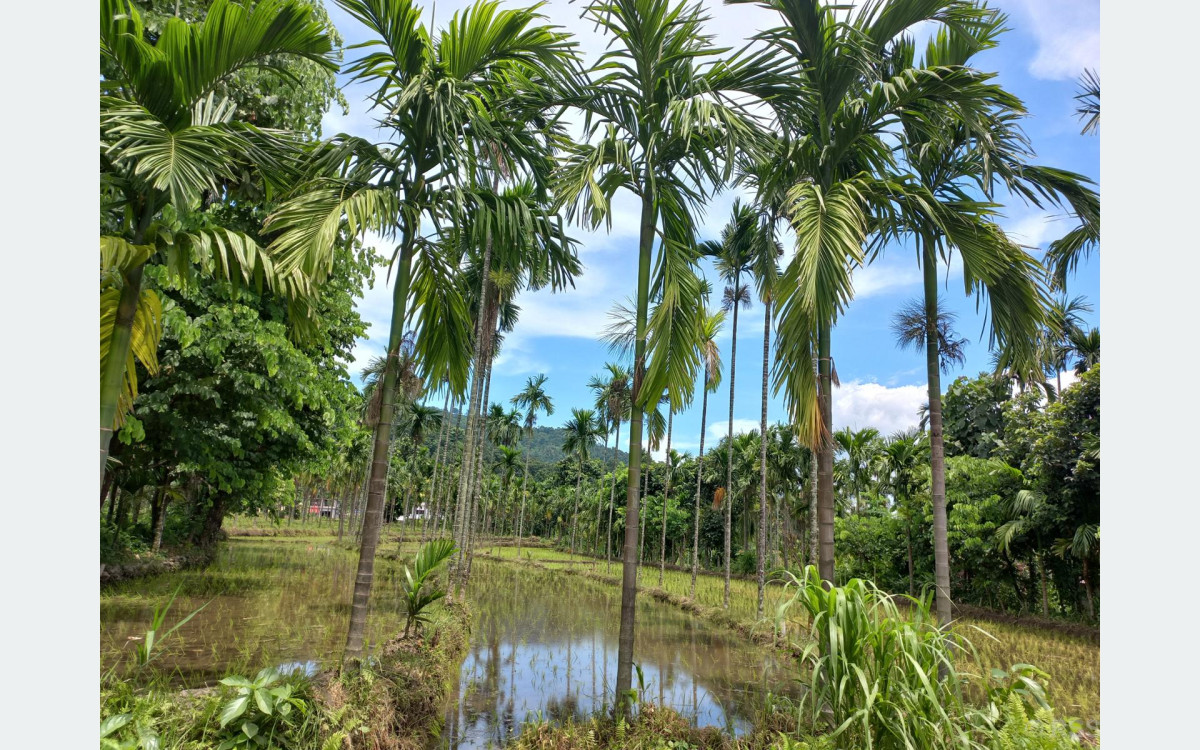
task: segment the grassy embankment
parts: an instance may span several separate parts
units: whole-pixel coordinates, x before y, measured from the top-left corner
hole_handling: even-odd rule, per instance
[[[278,663],[302,641],[302,652],[325,655],[339,651],[346,613],[334,610],[340,629],[317,623],[326,598],[311,590],[314,610],[304,609],[291,592],[278,590],[281,576],[305,578],[306,565],[330,565],[332,556],[351,558],[353,553],[323,546],[328,555],[300,549],[271,565],[255,565],[253,558],[234,565],[226,560],[208,570],[192,570],[121,583],[103,591],[104,607],[159,607],[177,591],[178,596],[166,623],[168,627],[207,600],[211,603],[186,627],[163,642],[159,657],[139,668],[132,641],[105,661],[113,665],[101,678],[101,719],[127,714],[130,721],[111,736],[123,742],[134,741],[139,733],[157,736],[159,747],[186,750],[220,747],[246,733],[245,723],[253,723],[255,733],[275,732],[275,746],[303,748],[384,748],[396,750],[425,747],[437,731],[451,680],[467,650],[470,617],[462,606],[436,606],[433,620],[418,636],[385,639],[367,665],[353,673],[329,668],[309,678],[297,671],[270,685],[272,690],[287,685],[295,702],[287,718],[266,715],[251,701],[246,713],[221,727],[222,712],[238,696],[236,687],[227,685],[180,691],[177,676],[187,670],[191,683],[207,672],[203,662],[217,660],[217,645],[211,653],[197,653],[186,632],[196,628],[210,628],[234,643],[220,643],[222,667],[200,684],[235,675],[254,680],[260,668]],[[264,540],[236,540],[227,544],[291,548],[313,541],[303,536]],[[374,628],[381,636],[399,631],[394,617],[372,617]],[[270,625],[270,638],[264,639],[256,624]],[[238,645],[238,633],[254,634]]]

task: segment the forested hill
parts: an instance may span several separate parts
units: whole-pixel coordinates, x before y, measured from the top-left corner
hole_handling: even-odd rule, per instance
[[[566,457],[562,450],[566,432],[563,428],[537,426],[531,439],[527,440],[523,437],[514,447],[522,451],[531,450],[530,459],[531,464],[554,465]],[[602,461],[606,466],[612,462],[614,448],[610,447],[606,449],[602,443],[596,443],[589,452],[589,459]],[[466,421],[465,415],[460,419],[458,431],[454,431],[456,413],[443,414],[448,419],[452,434],[451,443],[452,449],[457,448],[462,435],[465,431]],[[424,442],[432,454],[436,450],[439,431],[433,428],[424,437]],[[627,453],[623,450],[617,452],[619,461],[628,462]],[[625,428],[622,432],[622,441],[627,440]]]

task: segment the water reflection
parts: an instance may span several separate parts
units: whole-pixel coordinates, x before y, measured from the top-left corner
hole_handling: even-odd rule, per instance
[[[619,590],[573,577],[517,568],[507,564],[481,564],[469,596],[476,619],[472,647],[458,675],[457,704],[448,707],[440,746],[460,750],[501,745],[519,731],[523,722],[539,717],[551,720],[581,719],[610,708],[617,665]],[[738,640],[730,633],[711,628],[672,608],[646,600],[638,605],[635,662],[641,665],[644,699],[674,708],[698,726],[719,726],[736,735],[746,732],[767,691],[793,695],[793,673],[770,652]]]

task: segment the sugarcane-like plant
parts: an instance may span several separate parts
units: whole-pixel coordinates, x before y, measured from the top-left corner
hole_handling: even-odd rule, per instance
[[[416,556],[413,571],[406,566],[403,583],[406,621],[403,637],[408,637],[413,625],[430,622],[426,611],[428,607],[445,596],[447,592],[442,589],[426,585],[431,574],[457,551],[452,539],[435,539],[423,544]]]

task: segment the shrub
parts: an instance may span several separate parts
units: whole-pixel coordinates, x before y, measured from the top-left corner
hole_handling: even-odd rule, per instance
[[[902,613],[895,598],[864,579],[851,579],[845,586],[825,588],[815,567],[809,565],[801,578],[784,573],[795,592],[779,609],[780,618],[792,607],[801,607],[809,617],[811,641],[800,657],[809,674],[798,715],[812,734],[827,734],[839,747],[902,748],[986,748],[997,736],[996,727],[1002,713],[995,700],[1006,707],[1030,704],[1038,711],[1049,711],[1036,677],[1043,674],[1027,665],[1018,665],[1010,671],[992,675],[992,681],[972,685],[971,678],[956,671],[954,648],[979,667],[979,658],[969,640],[951,629],[939,628],[931,609],[932,596],[902,597],[910,606]],[[972,705],[965,699],[969,686],[989,698],[984,708]]]

